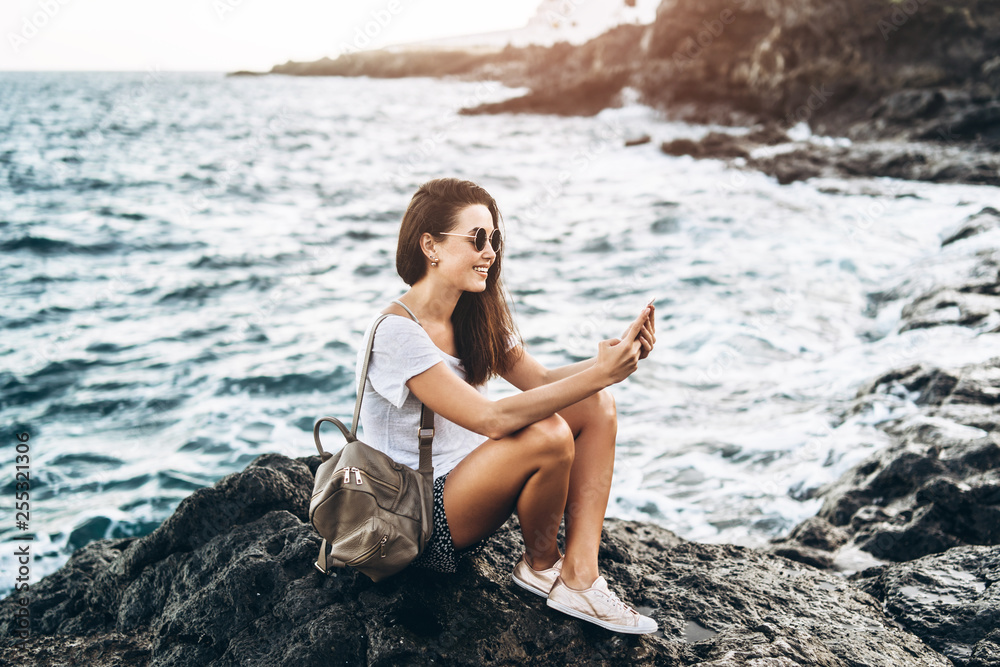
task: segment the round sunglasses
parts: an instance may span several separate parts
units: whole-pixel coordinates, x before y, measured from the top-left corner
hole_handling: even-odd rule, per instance
[[[487,239],[487,232],[485,228],[475,228],[474,234],[441,233],[443,235],[463,236],[474,239],[472,242],[477,251],[482,251],[485,247]],[[497,254],[500,250],[502,242],[500,230],[495,228],[489,236],[490,245]]]

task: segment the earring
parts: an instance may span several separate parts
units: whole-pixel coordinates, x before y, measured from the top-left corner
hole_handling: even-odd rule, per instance
[[[435,258],[431,257],[432,261],[431,265],[434,266],[438,265],[437,264],[437,258]]]

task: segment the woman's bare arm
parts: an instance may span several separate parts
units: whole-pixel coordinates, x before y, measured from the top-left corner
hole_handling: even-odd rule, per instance
[[[599,391],[610,384],[610,377],[599,368],[594,367],[570,377],[493,401],[486,397],[460,378],[442,362],[407,380],[407,387],[434,412],[463,427],[493,439],[498,439],[555,413]]]
[[[490,400],[452,372],[441,362],[407,380],[407,387],[427,406],[450,421],[490,438],[497,439],[547,417],[627,377],[636,369],[642,343],[636,338],[645,316],[640,316],[628,330],[626,338],[613,344],[611,340],[601,341],[595,363],[588,368],[569,376],[496,401]]]
[[[552,369],[548,369],[546,375],[546,383],[556,381],[576,374],[593,366],[596,362],[596,356],[588,359],[559,367]]]
[[[530,424],[545,418],[581,400],[590,396],[613,383],[599,368],[593,366],[588,369],[553,382],[495,401],[493,407],[493,438],[503,437]]]
[[[566,378],[578,373],[594,365],[597,360],[597,356],[577,362],[552,369],[548,369],[538,362],[525,350],[518,364],[504,376],[507,381],[523,391]],[[643,348],[640,354],[640,360],[648,356],[655,342],[654,306],[649,305],[649,315],[640,332],[640,337],[643,341]]]

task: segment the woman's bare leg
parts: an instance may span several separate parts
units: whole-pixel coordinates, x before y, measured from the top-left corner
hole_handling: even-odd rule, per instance
[[[570,427],[560,415],[554,414],[501,439],[485,441],[462,460],[449,474],[444,487],[444,505],[455,548],[462,549],[491,534],[508,519],[516,506],[530,563],[537,568],[551,566],[559,557],[556,536],[565,507],[574,457],[574,440]]]
[[[617,418],[615,402],[610,392],[603,390],[558,412],[570,426],[575,439],[575,454],[570,476],[565,516],[566,552],[560,575],[569,587],[578,589],[589,588],[598,576],[598,555],[602,529],[612,481],[617,430]]]

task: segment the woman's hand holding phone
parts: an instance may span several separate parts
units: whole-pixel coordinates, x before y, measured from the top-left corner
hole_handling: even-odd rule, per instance
[[[654,308],[651,300],[623,334],[621,338],[609,339],[600,342],[596,365],[605,369],[612,384],[622,381],[637,369],[639,359],[644,358],[649,354],[655,341],[655,326],[652,319]]]
[[[655,314],[654,297],[647,303],[648,313],[642,328],[639,333],[642,347],[640,354],[639,359],[643,359],[647,357],[652,350],[655,343],[655,323],[654,316]]]
[[[639,359],[643,359],[647,357],[652,350],[655,343],[655,307],[653,303],[656,297],[653,297],[644,308],[644,314],[648,310],[645,321],[639,333],[639,337],[641,348]],[[622,336],[623,340],[627,336],[628,330]],[[640,317],[644,316],[641,313]]]

